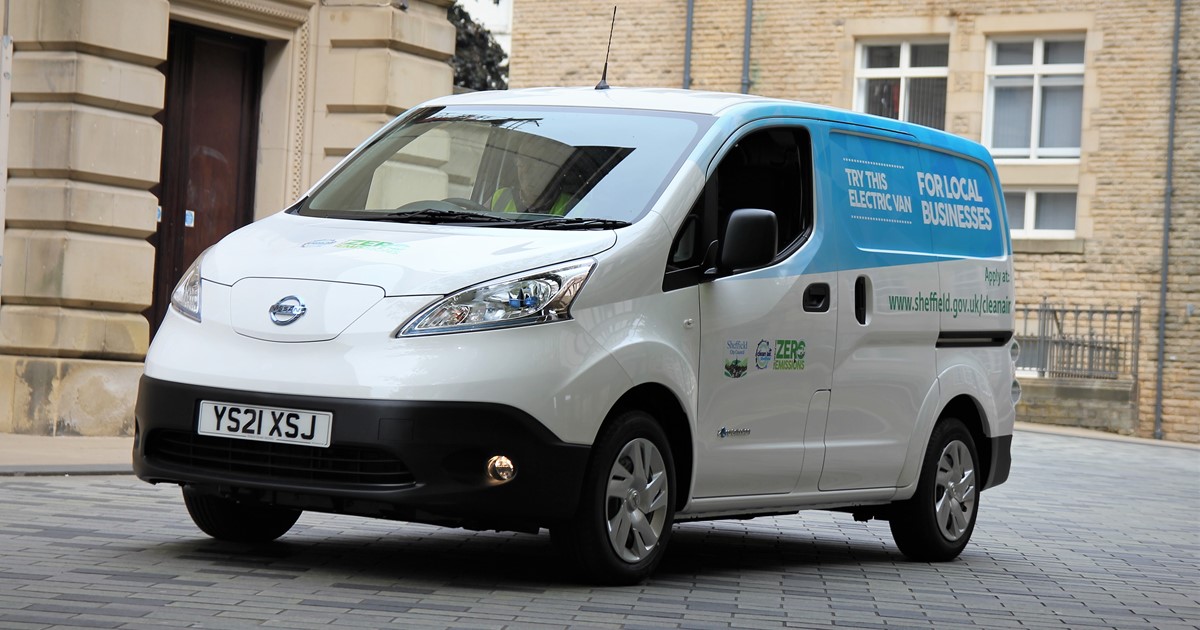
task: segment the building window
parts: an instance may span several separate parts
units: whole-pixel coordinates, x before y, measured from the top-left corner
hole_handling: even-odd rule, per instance
[[[1071,191],[1021,190],[1008,190],[1004,195],[1011,233],[1014,238],[1043,238],[1070,239],[1075,237],[1077,192]]]
[[[858,48],[858,61],[856,65],[856,110],[867,113],[915,123],[938,129],[945,129],[947,82],[948,44],[943,42],[904,42],[881,44],[861,44]]]
[[[1083,100],[1084,44],[1082,37],[1068,38],[1036,38],[1018,39],[998,38],[989,42],[987,69],[987,107],[983,140],[997,158],[1079,158]]]

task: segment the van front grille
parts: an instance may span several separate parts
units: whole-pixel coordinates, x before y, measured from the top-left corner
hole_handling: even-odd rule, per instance
[[[146,458],[162,464],[212,472],[221,472],[262,478],[334,484],[400,487],[414,485],[414,477],[401,460],[378,448],[336,445],[325,448],[214,437],[178,431],[158,430],[149,435],[145,451]]]

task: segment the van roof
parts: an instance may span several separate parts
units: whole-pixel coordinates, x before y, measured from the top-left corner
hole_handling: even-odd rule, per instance
[[[629,88],[615,87],[601,91],[590,87],[544,87],[512,90],[473,92],[437,98],[427,102],[425,106],[478,105],[593,107],[653,110],[706,115],[722,117],[727,115],[748,120],[764,116],[782,116],[812,118],[863,126],[905,135],[923,144],[934,145],[991,163],[991,157],[986,149],[974,142],[953,134],[920,125],[843,109],[803,102],[754,95],[662,88]]]
[[[716,115],[735,105],[755,102],[801,104],[796,102],[753,95],[660,88],[627,88],[615,87],[605,90],[583,87],[558,87],[476,92],[438,98],[430,101],[425,105],[523,105],[601,107],[671,111],[688,113]],[[821,109],[827,109],[816,105],[802,104]]]

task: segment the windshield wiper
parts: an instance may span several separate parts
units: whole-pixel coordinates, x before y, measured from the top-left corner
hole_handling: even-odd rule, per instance
[[[585,229],[615,229],[629,226],[631,223],[621,220],[584,217],[556,217],[536,220],[515,222],[512,227],[527,229],[562,229],[566,230]]]
[[[512,223],[515,219],[480,212],[434,208],[425,208],[420,210],[391,212],[384,216],[398,222],[427,223],[433,224],[442,223]]]
[[[427,207],[418,210],[400,211],[385,213],[361,212],[363,213],[329,214],[328,218],[374,221],[383,221],[403,223],[438,224],[447,223],[513,223],[515,219],[479,212]]]

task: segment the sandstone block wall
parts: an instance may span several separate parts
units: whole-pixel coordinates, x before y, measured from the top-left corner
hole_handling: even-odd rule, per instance
[[[0,274],[0,431],[45,434],[127,434],[131,426],[131,402],[141,368],[136,362],[148,348],[148,324],[140,312],[150,304],[154,250],[144,239],[155,231],[155,199],[148,191],[158,180],[162,128],[151,116],[162,107],[165,81],[154,67],[166,57],[168,0],[13,0],[10,19],[14,50],[4,261]]]

